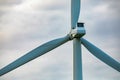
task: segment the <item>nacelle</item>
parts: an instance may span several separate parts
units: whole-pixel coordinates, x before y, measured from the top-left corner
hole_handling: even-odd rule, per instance
[[[84,36],[86,32],[84,27],[84,23],[77,23],[77,27],[74,29],[72,29],[70,33],[71,39],[75,38],[79,38],[83,36],[83,34]]]

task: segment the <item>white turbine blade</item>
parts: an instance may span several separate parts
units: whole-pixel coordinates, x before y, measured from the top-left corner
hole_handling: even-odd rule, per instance
[[[59,46],[68,41],[69,41],[69,36],[67,36],[65,37],[53,40],[42,45],[31,51],[25,55],[16,60],[10,64],[0,70],[0,76],[1,76],[11,71],[12,70],[16,69],[17,67],[21,66],[26,63],[44,54],[49,51],[50,51]]]
[[[74,29],[75,28],[79,18],[80,8],[80,0],[71,0],[71,28]]]
[[[95,56],[102,61],[111,67],[115,69],[120,72],[120,63],[115,60],[104,52],[92,44],[86,40],[82,38],[81,37],[81,41],[84,46]]]

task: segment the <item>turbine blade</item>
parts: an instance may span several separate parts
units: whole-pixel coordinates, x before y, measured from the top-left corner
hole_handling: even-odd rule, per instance
[[[71,0],[71,28],[74,29],[75,28],[79,18],[80,8],[80,0]]]
[[[120,63],[115,60],[104,52],[92,44],[86,40],[82,38],[81,37],[81,41],[84,46],[95,56],[102,61],[111,67],[115,69],[120,72]]]
[[[21,66],[26,63],[44,54],[49,51],[50,51],[59,46],[68,41],[69,41],[69,36],[65,36],[65,37],[53,40],[46,43],[36,48],[25,55],[19,58],[10,64],[0,70],[0,76],[1,76],[15,69],[20,66]]]

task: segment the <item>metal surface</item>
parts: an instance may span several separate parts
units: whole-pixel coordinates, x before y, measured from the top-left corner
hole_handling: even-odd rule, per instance
[[[81,23],[82,24],[78,23],[76,28],[75,29],[71,29],[70,33],[69,34],[71,39],[75,38],[79,38],[83,36],[84,34],[85,36],[86,31],[84,27],[84,25],[85,24]]]
[[[69,36],[68,35],[66,36],[65,37],[53,40],[42,45],[31,51],[25,55],[21,57],[15,61],[8,65],[2,69],[0,71],[0,76],[1,76],[11,71],[12,70],[13,70],[22,65],[40,56],[44,54],[49,51],[50,51],[59,46],[68,41],[69,41]]]
[[[80,8],[80,0],[71,0],[71,28],[74,29],[75,29],[76,26],[79,18]]]
[[[116,70],[120,72],[120,63],[115,60],[108,55],[104,52],[92,44],[86,40],[82,38],[81,37],[81,41],[84,46],[95,56],[102,61]]]
[[[81,47],[81,43],[80,38],[75,38],[73,41],[73,80],[82,80],[82,60]]]

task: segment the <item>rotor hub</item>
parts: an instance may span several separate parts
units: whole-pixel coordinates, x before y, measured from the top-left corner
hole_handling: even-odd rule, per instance
[[[84,35],[85,35],[86,32],[84,27],[84,23],[77,23],[77,24],[76,28],[71,30],[69,34],[70,38],[70,39],[79,38],[80,38]]]

